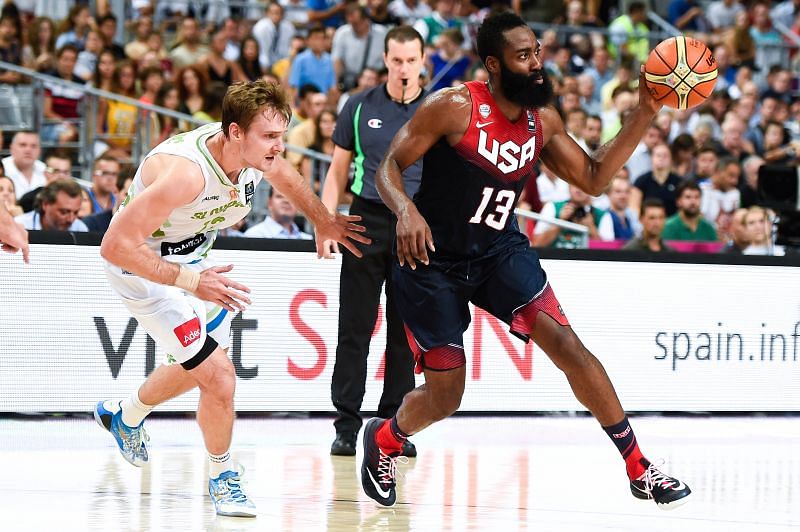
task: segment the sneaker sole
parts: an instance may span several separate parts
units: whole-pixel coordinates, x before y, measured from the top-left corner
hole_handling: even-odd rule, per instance
[[[216,515],[224,517],[249,518],[256,518],[257,514],[254,509],[252,512],[243,511],[225,512],[216,511]]]
[[[371,428],[383,421],[379,418],[374,418],[367,422],[363,434],[363,439],[362,443],[364,454],[361,467],[361,478],[362,488],[366,494],[382,508],[388,508],[393,507],[396,503],[396,498],[392,501],[384,499],[376,492],[372,483],[371,477],[366,464],[368,455],[367,450],[367,442],[374,437],[375,430]]]
[[[687,502],[688,495],[681,498],[671,502],[662,504],[657,504],[658,508],[665,511],[670,511],[682,506]]]

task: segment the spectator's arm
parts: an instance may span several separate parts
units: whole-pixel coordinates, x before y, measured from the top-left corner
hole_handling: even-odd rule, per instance
[[[249,81],[239,63],[232,61],[228,61],[228,65],[229,64],[232,71],[232,77],[234,82],[240,81],[245,82]]]
[[[9,84],[13,84],[11,85],[18,84],[22,80],[22,76],[16,72],[10,71],[4,71],[0,76],[0,83]]]
[[[308,18],[311,25],[322,22],[341,13],[345,10],[346,5],[343,1],[328,9],[315,9],[315,6],[309,3]]]
[[[638,179],[634,184],[630,191],[629,204],[629,208],[635,213],[640,213],[641,208],[641,204],[643,200],[643,192],[641,188],[637,185]]]
[[[342,59],[334,59],[333,63],[335,80],[334,78],[334,85],[336,85],[336,80],[341,80],[343,75],[344,69],[344,65]]]
[[[105,133],[106,125],[106,116],[108,109],[108,103],[106,99],[100,98],[98,101],[98,105],[96,115],[96,126],[95,133],[100,134]]]
[[[53,120],[62,119],[64,118],[57,114],[52,110],[52,98],[48,91],[46,91],[43,100],[43,114],[44,118]]]
[[[697,17],[703,15],[703,10],[698,6],[696,6],[691,8],[685,13],[672,23],[679,29],[683,29],[693,20]]]

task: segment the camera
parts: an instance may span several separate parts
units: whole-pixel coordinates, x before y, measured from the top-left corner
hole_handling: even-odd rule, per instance
[[[779,165],[764,165],[759,168],[757,190],[760,204],[777,212],[779,216],[777,226],[777,235],[776,244],[800,248],[800,167]]]
[[[575,209],[572,215],[568,220],[572,222],[578,222],[582,220],[587,216],[591,216],[591,206],[585,206],[574,203],[572,203]]]

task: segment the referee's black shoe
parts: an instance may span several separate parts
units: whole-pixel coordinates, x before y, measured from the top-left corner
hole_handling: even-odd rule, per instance
[[[334,441],[331,446],[330,454],[336,456],[356,456],[356,445],[357,437],[356,433],[347,431],[348,432],[338,432]]]

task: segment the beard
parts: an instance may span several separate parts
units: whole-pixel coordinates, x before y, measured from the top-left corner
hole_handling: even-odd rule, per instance
[[[503,61],[500,61],[501,71],[501,75],[500,86],[505,97],[512,102],[527,108],[538,108],[543,107],[551,103],[553,98],[554,92],[552,84],[544,70],[527,75],[515,73],[508,69]],[[537,82],[541,79],[542,83]]]

